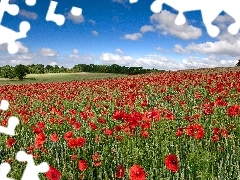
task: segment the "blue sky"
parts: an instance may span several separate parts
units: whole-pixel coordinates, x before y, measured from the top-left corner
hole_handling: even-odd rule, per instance
[[[219,36],[215,38],[210,37],[207,33],[201,17],[201,11],[193,11],[185,13],[187,21],[184,25],[180,26],[175,25],[174,21],[178,11],[166,5],[163,6],[163,10],[158,14],[154,14],[150,9],[153,0],[140,0],[136,3],[132,4],[127,0],[64,0],[56,0],[58,3],[55,13],[64,15],[66,20],[62,26],[58,26],[55,22],[44,20],[51,0],[38,0],[35,6],[31,7],[26,5],[24,0],[11,0],[10,2],[19,5],[20,11],[16,17],[5,13],[1,24],[18,32],[19,25],[21,21],[28,21],[31,26],[26,38],[18,40],[19,52],[13,55],[8,54],[6,44],[0,45],[0,67],[7,64],[15,66],[17,64],[35,64],[40,63],[68,67],[72,67],[76,64],[115,64],[130,66],[140,66],[146,68],[155,68],[167,70],[190,69],[194,68],[234,66],[240,57],[240,34],[233,36],[227,32],[228,25],[234,22],[233,18],[222,12],[213,22],[220,28],[221,32]],[[70,12],[73,5],[82,9],[82,16],[73,16]]]

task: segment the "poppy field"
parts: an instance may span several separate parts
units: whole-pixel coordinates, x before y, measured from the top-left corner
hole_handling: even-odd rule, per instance
[[[0,156],[1,162],[9,162],[12,168],[8,175],[9,177],[20,180],[26,164],[25,162],[18,162],[15,158],[18,151],[22,150],[34,156],[35,163],[47,162],[51,169],[46,173],[39,173],[39,179],[44,180],[74,180],[78,179],[91,180],[146,180],[169,180],[186,179],[235,180],[240,179],[240,69],[231,69],[224,71],[217,69],[199,69],[201,70],[170,71],[141,75],[99,80],[42,83],[0,86],[0,99],[8,100],[10,105],[8,111],[0,111],[0,126],[7,126],[9,116],[17,116],[20,122],[15,130],[16,136],[0,135]]]

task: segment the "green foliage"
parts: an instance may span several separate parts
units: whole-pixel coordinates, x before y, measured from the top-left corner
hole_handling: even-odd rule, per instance
[[[236,65],[236,66],[240,66],[240,59],[239,59],[237,64]]]
[[[16,76],[19,80],[23,80],[26,76],[28,73],[29,75],[29,71],[28,67],[21,64],[20,64],[16,66],[15,65],[14,71]]]
[[[49,65],[45,66],[45,68],[43,64],[34,64],[23,66],[25,65],[20,64],[15,67],[12,67],[8,65],[3,67],[0,67],[0,77],[13,79],[13,78],[17,77],[21,80],[23,80],[26,75],[29,74],[35,74],[56,73],[76,73],[80,72],[101,73],[111,73],[120,74],[133,75],[149,73],[156,72],[165,71],[163,70],[158,70],[154,68],[152,69],[143,69],[143,67],[131,67],[121,66],[116,64],[108,65],[102,65],[88,64],[90,65],[84,64],[78,64],[76,65],[72,68],[66,68],[62,66],[60,67],[57,65],[53,66]]]

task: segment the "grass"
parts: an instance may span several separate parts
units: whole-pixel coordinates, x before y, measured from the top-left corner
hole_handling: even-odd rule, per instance
[[[38,83],[57,82],[76,81],[90,80],[97,79],[105,79],[118,77],[127,76],[125,75],[120,74],[104,73],[88,73],[82,72],[80,73],[56,73],[38,74],[31,74],[27,75],[25,79],[22,81],[20,81],[17,79],[0,78],[0,85],[15,84],[19,84]]]

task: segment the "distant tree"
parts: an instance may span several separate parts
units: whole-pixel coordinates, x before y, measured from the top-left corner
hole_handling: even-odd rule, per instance
[[[16,78],[17,76],[19,80],[23,80],[26,76],[28,73],[29,75],[29,71],[28,67],[21,64],[20,64],[16,66],[15,66],[14,70],[16,75]]]
[[[239,59],[237,64],[236,65],[236,66],[240,66],[240,59]]]
[[[14,68],[8,65],[4,66],[1,68],[1,77],[5,78],[14,79],[12,78],[17,77],[15,75]]]

